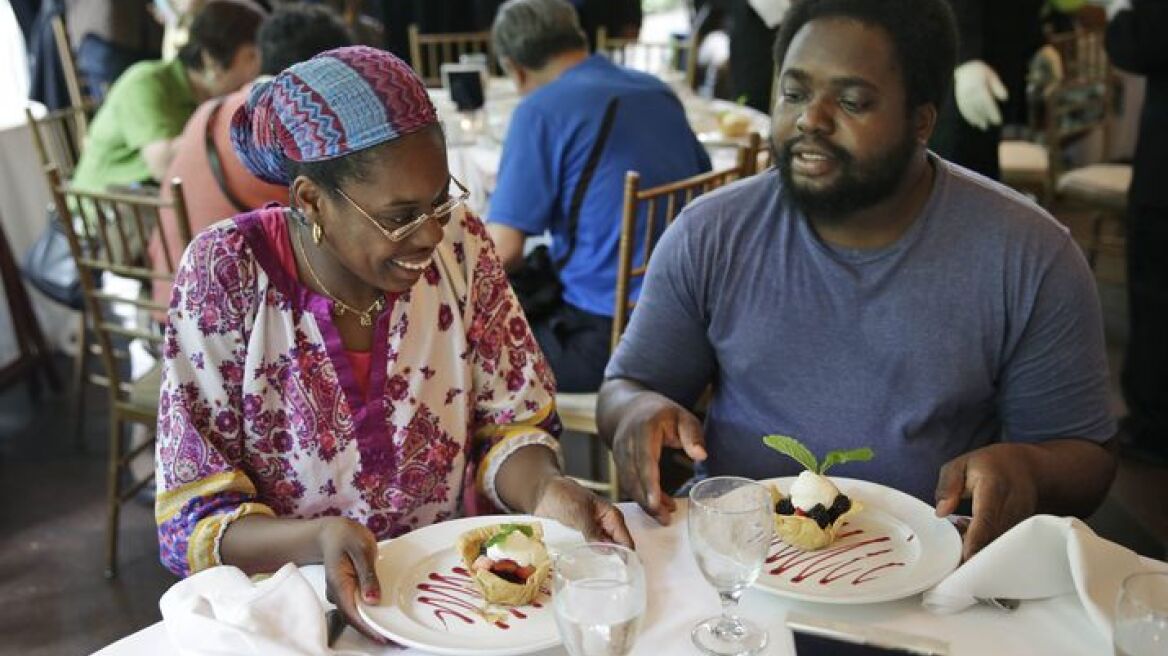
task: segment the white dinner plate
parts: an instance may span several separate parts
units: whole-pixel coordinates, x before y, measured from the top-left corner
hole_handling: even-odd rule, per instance
[[[832,480],[842,493],[863,504],[863,510],[849,517],[834,543],[821,550],[805,552],[784,543],[776,536],[761,574],[754,587],[781,596],[806,601],[836,604],[857,604],[883,602],[911,596],[931,587],[956,568],[960,561],[962,546],[959,533],[947,519],[936,517],[932,507],[903,492],[871,482],[832,476]],[[784,477],[761,482],[776,485],[786,494],[796,477]]]
[[[580,533],[549,519],[510,515],[462,518],[421,528],[394,539],[379,543],[377,569],[382,591],[382,602],[378,605],[357,604],[361,617],[384,635],[401,644],[439,654],[455,656],[471,655],[496,656],[527,653],[549,648],[560,643],[550,599],[550,580],[533,604],[512,609],[496,606],[488,608],[468,576],[455,549],[457,537],[463,532],[483,525],[514,522],[539,522],[543,526],[545,542],[552,556],[568,546],[584,542]]]

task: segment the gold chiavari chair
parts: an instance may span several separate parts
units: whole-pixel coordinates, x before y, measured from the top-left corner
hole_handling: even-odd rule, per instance
[[[596,52],[603,54],[615,63],[661,77],[666,77],[675,70],[681,72],[688,88],[693,89],[695,85],[697,65],[697,49],[692,36],[681,41],[659,43],[653,42],[644,42],[634,38],[615,37],[608,35],[606,27],[600,26],[596,34]]]
[[[744,173],[741,165],[709,172],[646,189],[640,188],[640,174],[630,170],[626,175],[618,256],[618,265],[611,347],[615,351],[634,305],[631,292],[633,280],[643,277],[647,271],[650,256],[662,232],[674,221],[685,205],[702,194],[743,177]],[[601,448],[596,421],[597,393],[561,393],[556,396],[557,409],[565,429],[593,436],[593,463],[605,460],[607,470],[606,480],[599,480],[595,473],[593,479],[576,479],[584,486],[619,501],[620,495],[618,474],[611,452]],[[633,262],[639,237],[641,242],[639,262]],[[639,223],[643,232],[638,235]]]
[[[457,63],[463,54],[487,54],[489,70],[495,70],[495,59],[491,43],[490,32],[448,33],[423,34],[415,23],[409,26],[409,40],[411,65],[428,87],[441,87],[441,65],[445,63]]]
[[[143,424],[152,436],[157,420],[161,372],[159,365],[135,379],[130,373],[127,341],[138,340],[156,349],[162,340],[161,328],[153,324],[149,313],[163,309],[151,300],[150,283],[157,279],[172,281],[178,263],[168,254],[173,251],[164,243],[165,262],[153,265],[145,260],[148,242],[156,227],[160,208],[173,208],[180,239],[185,244],[192,238],[180,180],[171,181],[172,199],[165,202],[155,195],[89,192],[73,189],[54,168],[47,171],[54,200],[79,271],[87,310],[105,371],[104,382],[109,394],[109,447],[107,481],[106,577],[116,577],[119,514],[121,505],[153,482],[153,473],[135,479],[129,463],[153,447],[152,437],[137,445],[127,446],[127,428],[133,424]],[[110,278],[140,283],[136,292],[133,285],[110,285]],[[161,239],[167,240],[166,231],[160,231]]]

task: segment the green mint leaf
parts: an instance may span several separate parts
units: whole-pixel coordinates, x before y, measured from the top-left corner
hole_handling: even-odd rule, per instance
[[[831,467],[837,464],[856,461],[869,461],[874,457],[874,453],[872,449],[867,447],[848,450],[837,450],[829,452],[824,459],[822,466],[818,473],[823,475]]]
[[[508,523],[501,525],[500,530],[486,541],[483,545],[484,549],[502,543],[512,533],[517,531],[530,538],[533,537],[533,531],[531,527],[526,525],[521,525]]]
[[[771,448],[790,457],[798,462],[808,470],[814,472],[818,472],[818,461],[811,451],[795,438],[781,435],[768,435],[763,438],[764,443]]]

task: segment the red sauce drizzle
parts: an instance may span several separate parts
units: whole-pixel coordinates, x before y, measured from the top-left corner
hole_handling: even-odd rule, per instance
[[[867,560],[878,558],[892,552],[893,548],[883,548],[876,546],[892,541],[890,536],[876,536],[848,544],[838,544],[841,540],[863,534],[862,530],[854,529],[841,533],[837,538],[837,546],[819,551],[804,551],[776,539],[772,546],[780,547],[766,559],[766,563],[777,565],[768,572],[775,575],[791,574],[789,582],[797,584],[809,579],[817,581],[821,585],[827,585],[843,579],[850,579],[851,585],[858,585],[879,578],[875,573],[894,567],[902,567],[906,564],[902,562],[867,563],[859,564]]]
[[[433,572],[428,574],[427,581],[417,584],[416,588],[423,593],[416,597],[417,602],[434,608],[433,614],[448,629],[446,617],[456,618],[466,624],[473,624],[477,618],[481,619],[482,595],[475,585],[468,571],[462,567],[451,568],[452,576]],[[515,618],[521,620],[528,618],[527,614],[510,607],[509,612]],[[511,627],[507,622],[500,620],[492,623],[499,629],[506,630]],[[530,605],[537,608],[543,608],[539,602],[534,602]],[[546,590],[540,590],[546,594]]]

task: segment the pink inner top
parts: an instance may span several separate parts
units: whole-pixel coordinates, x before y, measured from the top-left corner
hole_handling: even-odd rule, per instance
[[[261,224],[265,235],[272,246],[281,267],[295,279],[299,279],[285,212],[263,212]],[[372,351],[356,351],[345,349],[344,353],[351,367],[359,388],[363,397],[367,397],[371,369]]]

